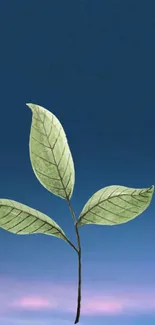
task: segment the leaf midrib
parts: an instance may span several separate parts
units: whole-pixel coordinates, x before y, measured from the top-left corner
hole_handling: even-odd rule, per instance
[[[11,205],[2,204],[1,206],[12,208],[18,211],[23,212],[28,214],[27,218],[29,216],[35,217],[35,218],[40,220],[46,223],[56,229],[58,230],[62,233],[63,237],[64,235],[61,231],[61,230],[58,229],[60,228],[58,228],[54,225],[48,221],[46,220],[47,221],[43,220],[40,216],[39,218],[37,214],[37,216],[32,214],[32,213],[27,212],[18,208],[10,206]],[[13,210],[8,213],[9,215]],[[47,217],[50,219],[48,216]]]
[[[53,155],[55,165],[57,169],[58,174],[60,178],[60,180],[62,184],[62,186],[66,196],[66,199],[69,200],[69,196],[67,195],[66,188],[63,182],[63,179],[61,175],[57,164],[55,159],[54,152],[51,145],[49,140],[49,136],[48,136],[45,128],[44,121],[43,121],[40,119],[40,121],[41,121],[43,125],[44,131],[46,135],[48,142],[49,145],[52,153]],[[44,115],[46,116],[45,112]],[[40,115],[39,117],[40,118]],[[45,118],[44,119],[45,121]],[[59,136],[59,133],[58,134]],[[67,146],[67,143],[66,144]]]
[[[110,197],[110,196],[107,198],[103,200],[102,200],[96,204],[92,207],[87,210],[84,214],[82,214],[77,222],[77,225],[79,221],[80,223],[81,218],[82,218],[93,209],[97,206],[99,205],[97,204],[104,203],[102,202],[108,201],[109,198],[113,199],[112,198],[120,197],[122,195],[122,196],[126,195],[127,196],[132,196],[135,200],[135,196],[134,198],[133,193],[131,195],[127,193],[121,194],[123,193],[118,194],[120,195],[115,195]],[[151,189],[153,188],[151,186],[150,188],[145,191],[147,192]],[[139,193],[135,195],[139,196],[141,194]],[[146,203],[148,202],[142,201],[140,201]],[[136,191],[135,189],[134,192]]]

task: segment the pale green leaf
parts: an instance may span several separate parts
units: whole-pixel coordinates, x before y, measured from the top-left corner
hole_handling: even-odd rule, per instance
[[[70,151],[65,133],[61,124],[54,114],[39,105],[31,104],[26,105],[31,108],[32,112],[32,120],[30,136],[30,158],[33,170],[36,176],[42,185],[48,190],[54,194],[64,199],[70,199],[72,195],[75,181],[75,173],[73,159]]]
[[[51,235],[62,239],[68,242],[70,242],[69,241],[62,229],[58,226],[58,224],[46,215],[32,208],[18,202],[12,200],[6,199],[0,199],[0,227],[12,233],[21,235],[28,234],[40,233],[41,234]]]
[[[148,188],[142,189],[138,189],[130,188],[122,186],[108,186],[96,192],[88,201],[84,207],[81,213],[77,222],[77,225],[80,226],[87,224],[110,225],[115,225],[125,223],[129,221],[142,213],[149,205],[151,201],[154,190],[154,186]]]

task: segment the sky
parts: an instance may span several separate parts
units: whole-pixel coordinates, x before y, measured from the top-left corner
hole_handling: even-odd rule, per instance
[[[155,0],[146,1],[140,0],[56,0],[34,1],[6,0],[0,2],[0,28],[1,32],[0,73],[1,102],[0,109],[0,198],[7,198],[23,203],[48,215],[58,223],[72,242],[76,245],[76,238],[72,219],[65,201],[47,191],[39,182],[33,172],[29,156],[29,138],[32,115],[31,111],[25,104],[29,102],[41,105],[55,114],[63,126],[67,136],[75,167],[75,186],[71,201],[77,218],[88,199],[98,190],[109,185],[122,185],[135,188],[145,188],[155,184],[155,17]],[[130,222],[114,227],[87,225],[80,228],[82,251],[82,305],[80,325],[102,324],[107,325],[152,325],[155,321],[155,198],[153,197],[150,207],[142,214]],[[51,236],[42,235],[18,236],[0,229],[0,325],[52,325],[70,325],[74,323],[76,311],[77,289],[77,257],[73,249],[62,240]]]

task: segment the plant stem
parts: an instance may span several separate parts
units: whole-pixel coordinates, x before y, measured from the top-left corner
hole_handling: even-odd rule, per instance
[[[78,294],[77,307],[77,311],[76,318],[74,324],[77,324],[79,321],[80,316],[81,304],[81,252],[80,237],[78,231],[77,225],[75,225],[76,232],[77,236],[78,248],[79,252],[78,250]]]
[[[77,307],[77,311],[75,320],[74,324],[76,324],[78,323],[80,318],[81,302],[81,265],[82,267],[81,258],[81,249],[80,238],[77,225],[76,222],[77,222],[76,219],[74,212],[69,199],[67,199],[68,204],[74,223],[74,225],[76,233],[78,249],[77,251],[78,255],[78,290]]]

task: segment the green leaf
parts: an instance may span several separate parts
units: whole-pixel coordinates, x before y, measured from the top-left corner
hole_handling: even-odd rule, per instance
[[[12,200],[6,199],[0,199],[0,227],[12,233],[21,235],[28,234],[40,233],[41,234],[51,235],[62,239],[68,242],[70,242],[69,241],[62,229],[58,226],[58,224],[46,215],[36,210],[25,205]]]
[[[153,194],[154,190],[154,186],[149,188],[141,189],[135,189],[122,186],[108,186],[96,192],[88,201],[84,207],[77,221],[77,225],[80,226],[87,224],[110,225],[115,225],[127,222],[139,215],[148,207],[151,201]]]
[[[64,199],[70,199],[72,195],[75,181],[75,175],[73,159],[70,151],[65,133],[61,124],[54,114],[42,107],[38,105],[32,104],[26,104],[32,111],[32,122],[30,136],[30,158],[33,170],[37,178],[44,187],[51,192],[56,195]]]

